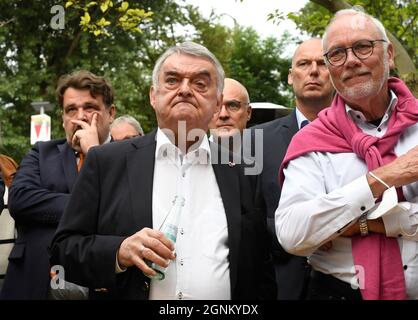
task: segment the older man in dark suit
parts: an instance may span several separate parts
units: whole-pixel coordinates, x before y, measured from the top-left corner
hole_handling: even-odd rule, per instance
[[[203,46],[190,42],[186,42],[167,50],[159,59],[154,68],[150,99],[158,119],[158,129],[147,135],[91,150],[54,239],[52,247],[52,263],[64,265],[68,279],[90,287],[91,298],[144,299],[243,299],[275,298],[274,274],[266,237],[265,220],[253,202],[252,186],[241,165],[232,163],[218,163],[220,150],[208,141],[206,134],[210,120],[221,105],[224,72],[216,57]],[[170,209],[172,200],[179,196],[186,199],[177,226],[177,240],[174,244],[165,234],[158,230]],[[164,280],[152,279],[156,274],[150,263],[166,268]]]
[[[9,265],[1,295],[3,299],[47,299],[50,287],[50,272],[49,255],[47,249],[67,204],[84,157],[88,150],[93,146],[106,143],[111,140],[109,127],[114,118],[115,112],[115,107],[113,103],[113,89],[108,81],[87,71],[79,71],[60,78],[57,89],[57,97],[62,110],[63,126],[66,133],[66,139],[55,140],[37,143],[22,161],[9,192],[9,209],[16,222],[18,237],[9,258]],[[84,294],[84,289],[69,285],[74,290],[69,297],[82,298]]]
[[[293,88],[297,107],[287,116],[253,127],[255,129],[263,129],[263,167],[258,192],[267,207],[267,218],[269,230],[275,235],[274,214],[279,202],[281,190],[278,181],[278,171],[292,137],[302,127],[317,117],[318,112],[331,104],[334,92],[322,54],[322,48],[321,39],[310,39],[299,45],[294,54],[292,61],[292,66],[289,71],[288,82]],[[306,286],[310,270],[305,257],[292,256],[282,249],[274,236],[275,247],[273,255],[278,289],[278,299],[292,300],[297,299],[304,299],[306,292]]]

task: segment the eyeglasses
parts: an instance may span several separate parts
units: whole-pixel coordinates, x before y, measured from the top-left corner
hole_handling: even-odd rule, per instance
[[[230,100],[228,101],[224,101],[223,104],[227,110],[227,111],[232,112],[236,112],[241,109],[241,106],[244,105],[249,105],[250,104],[246,102],[242,102],[237,100]]]
[[[340,47],[329,50],[324,56],[327,60],[330,65],[335,66],[341,66],[346,62],[347,58],[347,49],[351,49],[353,53],[357,58],[361,60],[365,60],[373,54],[373,50],[376,42],[388,42],[382,39],[376,40],[360,40],[356,42],[350,47],[342,48]]]

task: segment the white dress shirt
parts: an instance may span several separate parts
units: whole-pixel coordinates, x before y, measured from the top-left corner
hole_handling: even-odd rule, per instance
[[[306,121],[310,122],[309,121],[298,108],[297,105],[295,109],[296,115],[296,117],[298,125],[299,131],[301,128],[302,122],[306,120]]]
[[[353,153],[311,152],[295,159],[290,162],[284,171],[285,179],[282,190],[280,202],[275,214],[276,232],[280,243],[288,251],[293,254],[307,256],[310,263],[314,269],[332,275],[348,283],[355,284],[355,272],[352,255],[351,238],[345,237],[339,237],[339,232],[343,232],[351,222],[355,222],[361,214],[375,207],[375,201],[367,181],[366,175],[368,171],[366,162]],[[390,214],[383,216],[387,236],[398,238],[404,270],[408,298],[418,299],[418,182],[402,187],[405,198],[411,203],[411,209],[403,213]],[[356,124],[367,134],[380,137],[384,135],[388,128],[388,123],[393,107],[398,102],[394,92],[388,108],[378,128],[367,122],[363,114],[346,106],[346,110]],[[406,129],[393,149],[398,157],[418,144],[418,123]],[[317,249],[323,244],[332,239],[332,248],[328,251]]]
[[[162,130],[158,129],[156,137],[157,142],[152,204],[153,212],[153,229],[159,229],[172,204],[175,195],[182,195],[185,199],[185,204],[182,210],[178,230],[177,241],[175,245],[176,259],[169,264],[164,281],[151,280],[149,299],[231,299],[230,278],[228,255],[229,255],[227,221],[221,196],[211,163],[211,156],[208,139],[204,136],[200,145],[194,144],[185,155],[169,140]]]

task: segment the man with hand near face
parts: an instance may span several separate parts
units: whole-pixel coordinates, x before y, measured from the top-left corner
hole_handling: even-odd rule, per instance
[[[85,298],[87,289],[71,284],[66,285],[65,289],[69,291],[62,296],[63,291],[58,292],[50,288],[50,269],[48,247],[69,199],[76,179],[84,158],[90,148],[110,141],[110,131],[109,127],[115,116],[115,107],[113,103],[113,89],[108,81],[87,71],[79,71],[64,76],[59,79],[56,92],[58,102],[62,109],[63,125],[67,138],[37,143],[22,161],[9,192],[9,210],[16,222],[18,237],[15,245],[9,257],[10,261],[1,295],[1,299],[46,299],[48,295],[57,298],[61,297],[77,299]]]

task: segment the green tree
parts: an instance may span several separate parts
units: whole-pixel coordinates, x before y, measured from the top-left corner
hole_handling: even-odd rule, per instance
[[[197,12],[198,8],[186,5],[182,0],[102,1],[94,1],[20,0],[0,1],[0,90],[0,128],[4,152],[12,156],[19,161],[29,149],[30,115],[35,113],[30,104],[34,101],[50,101],[56,105],[54,90],[59,76],[77,69],[87,69],[106,77],[114,84],[118,114],[129,114],[139,119],[146,133],[156,126],[154,111],[149,104],[148,92],[151,81],[151,72],[156,60],[165,49],[174,44],[186,40],[194,40],[207,46],[224,65],[227,75],[243,82],[249,90],[253,101],[268,101],[289,105],[286,77],[289,61],[280,57],[285,43],[276,39],[261,40],[254,30],[242,28],[238,24],[233,30],[219,24],[219,17],[213,16],[206,20]],[[150,20],[144,18],[127,28],[117,24],[122,14],[129,10],[144,13],[153,12]],[[63,29],[51,28],[51,20],[54,16],[50,9],[57,4],[65,7],[65,25]],[[61,123],[61,111],[57,106],[52,112],[48,112],[52,119],[52,138],[64,137],[64,132]],[[97,25],[103,18],[107,21],[99,34]],[[89,23],[85,19],[87,11],[90,17]],[[127,11],[117,11],[124,5]],[[104,10],[101,6],[107,3],[108,7]]]
[[[84,31],[80,24],[81,10],[70,6],[65,12],[65,29],[53,29],[50,24],[53,14],[49,13],[55,4],[65,5],[65,1],[48,0],[42,1],[26,0],[0,1],[0,57],[0,101],[0,127],[4,151],[19,160],[29,150],[30,115],[34,113],[30,105],[32,101],[45,100],[55,103],[54,92],[56,82],[60,75],[74,70],[83,68],[108,77],[114,85],[116,92],[116,103],[119,114],[128,113],[138,117],[146,131],[155,126],[155,117],[148,101],[151,68],[157,58],[164,49],[178,40],[174,31],[176,27],[186,24],[185,11],[177,2],[168,0],[145,0],[140,2],[130,1],[128,6],[132,9],[146,8],[155,13],[152,17],[152,21],[138,25],[144,32],[129,32],[115,25],[107,26],[107,36],[96,36],[88,30]],[[61,110],[56,108],[50,114],[52,118],[52,138],[64,136],[61,124]],[[104,13],[96,7],[96,13],[91,12],[91,17],[99,17]]]
[[[291,41],[290,36],[286,35],[281,39],[270,37],[266,39],[262,39],[254,29],[241,26],[234,20],[234,28],[229,28],[219,23],[221,17],[212,12],[209,18],[205,18],[196,10],[197,8],[189,6],[190,12],[190,22],[195,28],[194,32],[191,36],[191,39],[204,45],[210,49],[217,57],[223,65],[227,77],[233,78],[243,83],[249,92],[252,102],[271,102],[284,105],[292,105],[291,98],[291,90],[287,83],[287,74],[291,63],[290,59],[283,58],[285,46]]]

